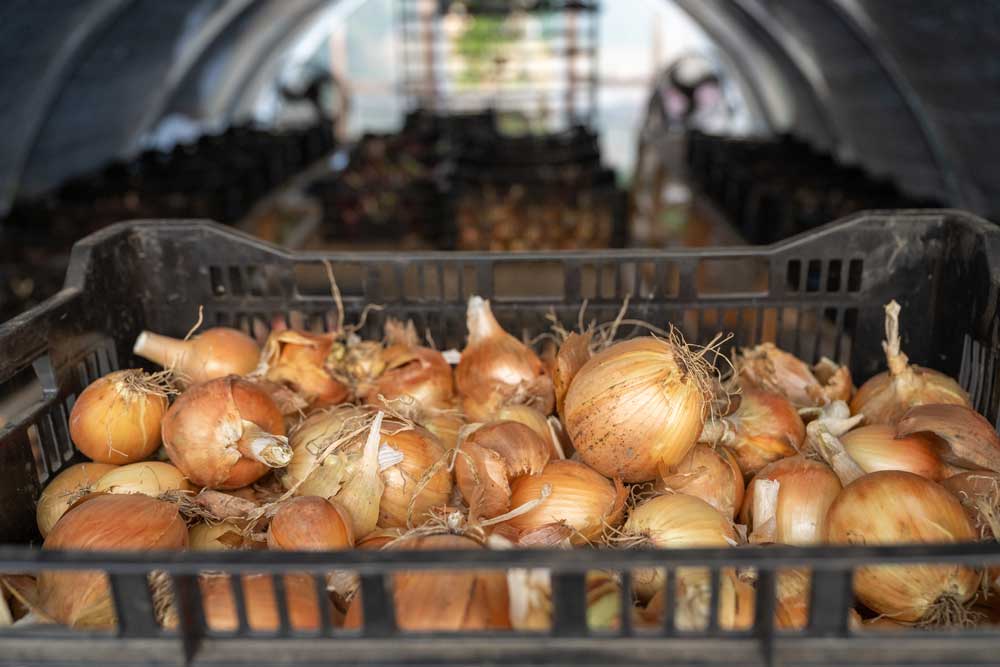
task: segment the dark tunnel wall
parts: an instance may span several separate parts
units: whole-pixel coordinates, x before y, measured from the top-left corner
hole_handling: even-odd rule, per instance
[[[1000,3],[984,0],[676,0],[719,42],[750,86],[760,86],[765,111],[769,103],[763,87],[777,89],[794,108],[789,130],[825,145],[879,173],[891,175],[916,194],[935,195],[954,205],[995,217],[1000,213],[1000,155],[994,130],[1000,123]],[[37,192],[135,148],[138,140],[169,108],[224,117],[253,65],[273,56],[275,46],[305,27],[313,13],[329,3],[319,0],[8,0],[0,5],[0,203],[7,204],[16,192]],[[214,77],[211,89],[203,85],[210,71]]]

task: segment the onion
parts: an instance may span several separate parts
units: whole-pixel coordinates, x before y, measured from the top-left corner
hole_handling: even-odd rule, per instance
[[[797,407],[808,407],[824,405],[835,400],[849,401],[853,387],[849,370],[846,366],[839,366],[825,357],[811,369],[803,362],[793,355],[778,348],[771,343],[764,343],[750,349],[743,349],[733,361],[741,385],[781,394]]]
[[[385,486],[380,504],[378,525],[382,527],[406,527],[423,521],[429,508],[446,504],[450,498],[452,490],[452,480],[445,464],[445,449],[430,432],[420,427],[408,428],[393,422],[386,422],[382,429],[382,442],[402,454],[402,461],[382,470],[382,479]]]
[[[167,390],[162,381],[136,368],[111,373],[94,381],[80,394],[72,408],[69,421],[70,436],[77,448],[90,459],[102,463],[120,464],[139,461],[148,457],[161,445],[160,425],[168,405]]]
[[[181,549],[188,545],[187,527],[173,504],[141,495],[99,495],[73,508],[58,521],[44,541],[43,548],[50,550],[60,549],[94,551]],[[115,626],[115,614],[106,575],[100,571],[66,571],[44,570],[37,576],[40,608],[55,621],[77,628],[110,628]]]
[[[480,426],[467,437],[455,461],[456,481],[471,510],[471,515],[492,518],[506,511],[510,507],[511,491],[508,482],[521,476],[540,473],[549,461],[550,445],[527,426],[513,421],[498,421]]]
[[[884,424],[872,424],[849,431],[839,438],[846,452],[858,465],[866,473],[884,470],[900,470],[913,473],[932,480],[940,480],[945,476],[946,470],[936,452],[937,448],[930,438],[915,434],[897,438],[894,428]]]
[[[268,395],[255,385],[235,376],[228,376],[191,387],[175,401],[164,418],[162,428],[164,445],[172,462],[196,485],[220,489],[233,489],[248,485],[263,476],[270,467],[283,467],[291,461],[292,452],[285,437],[283,416]]]
[[[949,477],[941,481],[941,485],[959,499],[982,539],[991,539],[1000,540],[1000,473],[989,471],[969,471]]]
[[[77,500],[91,492],[95,483],[105,474],[115,469],[116,465],[100,463],[80,463],[66,468],[50,481],[41,494],[37,504],[36,519],[40,534],[43,538],[47,536],[55,524]]]
[[[253,547],[256,543],[250,542],[244,537],[242,527],[233,521],[227,521],[219,523],[214,523],[201,522],[189,527],[189,549],[196,551],[221,551]]]
[[[869,423],[881,423],[894,424],[911,407],[928,404],[952,404],[970,406],[968,395],[952,378],[936,371],[909,364],[907,356],[900,349],[899,322],[900,306],[894,300],[885,306],[886,319],[885,323],[886,339],[883,344],[887,359],[889,370],[872,377],[858,390],[850,404],[852,414],[863,413]]]
[[[421,425],[437,437],[442,446],[449,450],[454,449],[458,442],[460,432],[465,425],[464,419],[458,414],[447,410],[422,415],[418,420]]]
[[[720,419],[707,422],[701,436],[701,440],[709,443],[726,445],[733,450],[744,476],[749,478],[769,463],[797,453],[805,437],[805,427],[794,406],[785,398],[779,394],[748,387],[741,394],[739,406],[734,413]]]
[[[522,533],[530,532],[551,523],[564,523],[574,529],[573,543],[584,543],[598,538],[607,526],[616,526],[622,519],[627,491],[618,479],[614,484],[584,464],[567,460],[549,462],[540,474],[518,477],[511,486],[511,514],[524,507],[523,512],[506,520],[506,525]]]
[[[798,568],[779,570],[777,574],[776,587],[775,624],[778,629],[785,630],[801,630],[808,626],[811,585],[810,570]]]
[[[497,413],[495,421],[507,421],[516,422],[529,428],[545,442],[550,443],[552,435],[547,417],[538,410],[530,406],[516,404],[503,406]]]
[[[935,435],[943,446],[939,448],[940,457],[947,463],[966,468],[982,468],[1000,472],[1000,439],[990,422],[969,407],[949,404],[925,404],[911,409],[904,414],[897,425],[896,430],[898,437],[922,433]]]
[[[677,573],[675,609],[671,609],[676,627],[685,632],[704,630],[708,627],[711,599],[711,580],[709,571],[702,568],[678,568]],[[753,587],[738,578],[733,570],[722,570],[719,580],[720,586],[717,611],[719,627],[724,630],[745,630],[753,625],[755,596]],[[663,624],[666,603],[664,592],[661,587],[640,614],[640,620],[644,625]]]
[[[610,477],[619,477],[628,482],[640,482],[655,479],[659,465],[669,467],[680,463],[694,445],[702,427],[707,407],[707,372],[703,361],[675,342],[648,337],[641,337],[615,344],[592,358],[576,374],[566,396],[564,417],[567,430],[580,458],[599,472]]]
[[[834,544],[878,545],[904,543],[951,543],[975,540],[975,530],[959,502],[940,485],[911,473],[899,471],[882,471],[865,475],[844,488],[828,511],[826,531],[828,541]],[[854,591],[862,602],[874,611],[900,621],[936,622],[942,614],[960,612],[961,606],[975,594],[980,582],[980,574],[971,568],[958,565],[890,565],[861,567],[854,572]]]
[[[342,487],[335,497],[350,518],[352,533],[355,539],[363,538],[376,528],[380,514],[380,507],[385,487],[380,471],[380,445],[382,434],[381,430],[384,414],[378,411],[368,431],[367,437],[362,448],[351,464],[351,468]]]
[[[106,473],[93,485],[93,491],[114,494],[133,494],[137,493],[157,497],[169,491],[191,491],[195,489],[176,467],[168,463],[157,461],[145,461],[119,467]]]
[[[220,327],[209,329],[189,340],[175,339],[144,330],[136,340],[133,350],[134,354],[154,362],[169,370],[181,381],[188,384],[196,384],[231,375],[247,375],[257,367],[260,355],[260,348],[252,338],[235,329]]]
[[[255,631],[277,631],[280,627],[280,616],[271,575],[251,574],[241,577],[247,624]],[[316,631],[321,625],[320,604],[330,605],[328,598],[318,602],[315,585],[311,577],[301,574],[286,574],[283,578],[286,606],[291,627],[297,630]],[[199,581],[205,620],[209,628],[215,631],[230,632],[238,630],[238,618],[229,575],[202,575]]]
[[[552,616],[551,581],[549,570],[540,568],[528,569],[512,568],[506,572],[510,602],[510,619],[513,629],[536,631],[550,629]],[[591,629],[618,629],[621,611],[621,593],[619,583],[607,572],[591,570],[586,573],[587,626]]]
[[[351,393],[348,386],[331,376],[326,367],[332,348],[336,341],[336,334],[316,334],[290,330],[272,332],[266,342],[261,357],[261,364],[258,370],[267,380],[287,385],[304,398],[311,407],[324,407],[341,403],[349,399]]]
[[[438,571],[401,571],[393,575],[392,588],[397,625],[405,631],[425,631],[494,630],[510,628],[508,591],[505,572],[493,570],[460,570]],[[437,550],[442,549],[475,550],[483,547],[469,538],[453,535],[432,535],[406,538],[395,541],[386,548],[390,549]],[[362,596],[358,595],[352,601],[345,620],[345,628],[356,629],[361,626]]]
[[[489,302],[473,295],[468,302],[467,319],[469,338],[455,372],[455,382],[466,415],[476,421],[489,421],[504,404],[519,403],[532,405],[547,415],[552,411],[554,401],[552,381],[544,372],[542,362],[532,350],[502,329],[492,313]]]
[[[387,347],[383,353],[385,369],[379,376],[358,390],[366,403],[378,405],[407,396],[411,398],[424,408],[445,408],[450,406],[454,393],[454,387],[451,367],[440,352],[426,347],[397,344]]]
[[[579,371],[591,357],[590,346],[593,333],[589,331],[582,334],[571,332],[565,339],[560,346],[555,358],[552,376],[557,414],[565,420],[565,398],[573,379]]]
[[[732,519],[742,504],[744,493],[744,482],[742,473],[732,452],[726,447],[714,447],[698,442],[679,464],[671,469],[660,468],[660,478],[655,486],[658,491],[671,491],[701,498],[716,509],[726,517]]]
[[[270,522],[267,538],[268,548],[283,550],[330,551],[352,548],[354,543],[350,518],[335,502],[317,496],[301,496],[282,501]]]
[[[751,542],[772,542],[796,545],[809,545],[822,543],[827,511],[842,489],[841,483],[836,474],[825,464],[798,456],[793,456],[775,462],[760,470],[750,483],[740,513],[740,521],[754,531]],[[776,486],[764,485],[765,481],[777,482]],[[761,497],[761,492],[769,494],[770,498]]]
[[[279,477],[284,487],[301,495],[331,498],[338,493],[349,471],[348,460],[344,453],[352,446],[363,442],[370,427],[370,414],[364,410],[351,405],[343,405],[313,413],[290,433],[289,443],[293,452],[291,461]]]

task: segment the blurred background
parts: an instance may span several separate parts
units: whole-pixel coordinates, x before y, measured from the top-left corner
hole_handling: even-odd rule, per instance
[[[209,218],[294,249],[560,250],[774,242],[861,209],[957,206],[989,217],[1000,211],[1000,34],[1000,4],[991,1],[931,2],[893,0],[4,0],[0,16],[0,321],[12,317],[61,288],[72,242],[106,225],[135,218]]]

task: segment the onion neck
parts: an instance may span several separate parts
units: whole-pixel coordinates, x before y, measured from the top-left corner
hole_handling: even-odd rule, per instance
[[[272,468],[283,468],[291,462],[293,453],[286,437],[274,435],[266,432],[253,422],[243,420],[243,435],[237,443],[237,448],[244,457],[252,459]]]
[[[180,365],[190,346],[191,342],[157,334],[149,331],[143,331],[137,338],[133,348],[133,353],[148,360],[153,361],[166,369]]]
[[[726,445],[734,439],[735,435],[735,430],[734,426],[728,418],[708,419],[704,424],[698,441],[714,445]]]
[[[909,369],[908,358],[902,351],[899,330],[899,315],[902,307],[894,300],[885,306],[885,329],[886,339],[883,343],[883,348],[885,352],[890,375],[894,377],[901,375]]]
[[[489,301],[477,296],[473,296],[469,299],[467,311],[467,324],[470,344],[484,340],[496,335],[503,331],[492,313]]]

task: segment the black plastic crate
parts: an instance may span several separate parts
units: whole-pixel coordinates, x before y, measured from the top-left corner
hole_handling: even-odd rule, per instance
[[[883,303],[894,297],[903,304],[904,347],[913,361],[957,376],[979,409],[995,424],[1000,404],[998,315],[1000,230],[978,218],[952,211],[864,213],[770,247],[490,255],[465,253],[293,254],[217,225],[188,221],[123,223],[106,229],[76,244],[65,288],[43,305],[0,326],[0,407],[21,403],[0,431],[0,572],[97,569],[108,571],[121,621],[116,633],[86,633],[50,626],[0,629],[0,664],[149,665],[490,664],[881,665],[995,664],[1000,635],[997,630],[917,630],[878,634],[852,631],[848,622],[852,570],[869,563],[923,562],[1000,563],[998,544],[922,546],[642,550],[279,553],[271,552],[105,554],[38,551],[33,506],[42,483],[76,456],[65,423],[74,398],[89,381],[110,370],[135,364],[129,348],[142,328],[183,336],[204,307],[206,323],[264,329],[275,315],[299,312],[308,320],[327,321],[332,308],[322,261],[332,262],[351,321],[367,303],[385,304],[385,310],[369,314],[366,334],[377,333],[386,316],[411,317],[443,346],[463,346],[466,298],[473,293],[492,298],[497,317],[511,332],[541,331],[550,308],[570,327],[587,299],[589,317],[611,320],[625,295],[631,295],[629,315],[663,326],[672,321],[691,341],[706,341],[716,330],[732,330],[741,346],[768,339],[810,360],[824,354],[849,364],[858,379],[882,369]],[[552,570],[554,618],[549,632],[406,633],[395,626],[389,573],[400,570],[542,567]],[[700,632],[682,632],[669,623],[655,631],[636,630],[626,615],[615,632],[592,631],[586,624],[585,571],[597,569],[622,573],[626,601],[630,570],[639,566],[710,567],[717,583],[722,567],[753,567],[758,575],[755,624],[749,631],[723,631],[715,618]],[[309,572],[322,591],[323,573],[336,568],[358,570],[365,603],[363,631],[352,633],[326,626],[316,634],[299,633],[284,623],[276,634],[210,632],[202,620],[195,577],[200,572]],[[803,631],[777,632],[773,626],[775,573],[788,566],[812,568],[810,625]],[[153,571],[169,572],[181,605],[180,633],[162,631],[154,621],[145,576]]]

